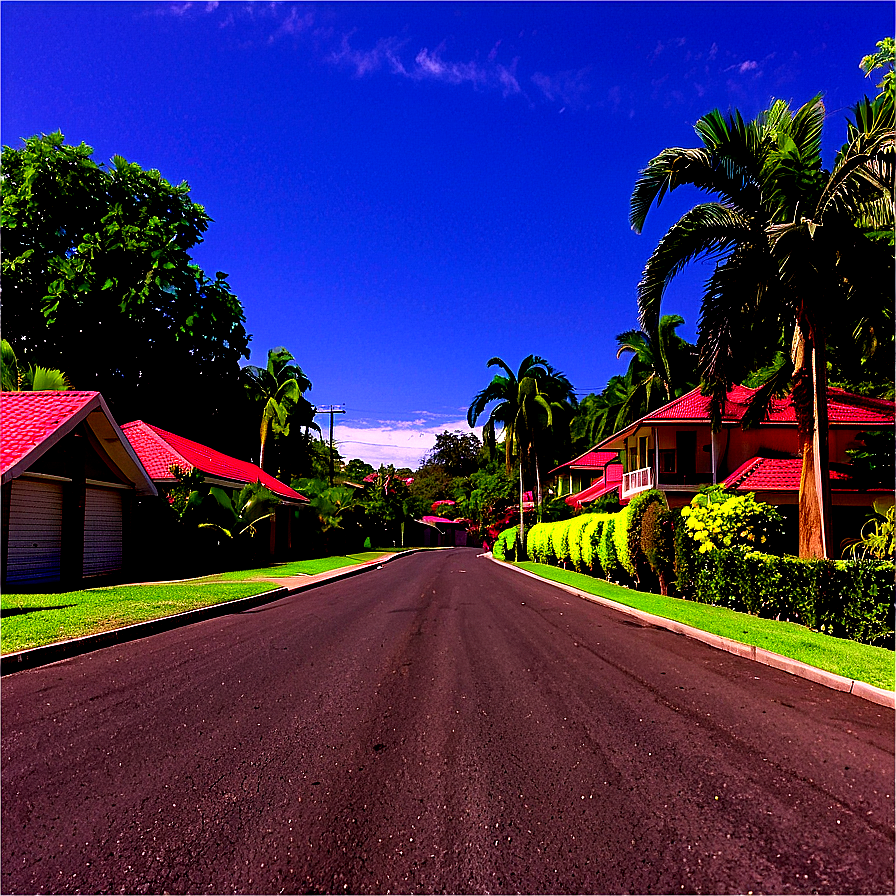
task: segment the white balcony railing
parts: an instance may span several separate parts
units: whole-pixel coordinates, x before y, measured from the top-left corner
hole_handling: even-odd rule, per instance
[[[653,467],[646,467],[623,474],[623,479],[620,498],[624,499],[628,498],[640,492],[650,489],[654,487],[654,471]]]

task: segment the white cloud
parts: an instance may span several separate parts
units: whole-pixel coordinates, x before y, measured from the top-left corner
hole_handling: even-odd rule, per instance
[[[481,426],[471,431],[465,419],[445,420],[437,425],[422,419],[411,421],[380,421],[374,426],[356,426],[340,423],[334,424],[334,437],[341,455],[347,460],[359,458],[376,467],[392,464],[396,467],[409,467],[415,470],[435,445],[437,434],[446,431],[474,432],[481,439]]]

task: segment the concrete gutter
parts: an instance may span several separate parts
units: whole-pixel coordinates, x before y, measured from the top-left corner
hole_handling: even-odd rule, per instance
[[[276,587],[258,594],[188,611],[174,615],[146,621],[99,633],[4,655],[0,659],[0,676],[45,665],[117,644],[125,643],[209,619],[240,612],[315,588],[331,581],[348,578],[379,567],[398,558],[416,553],[418,549],[411,549],[381,558],[303,578],[299,581],[291,580],[289,585]]]
[[[849,693],[879,705],[896,709],[896,692],[882,689],[861,681],[850,679],[752,645],[747,645],[729,638],[706,632],[680,622],[645,612],[597,595],[545,578],[506,562],[498,560],[486,554],[493,561],[518,573],[559,588],[570,594],[615,610],[635,618],[643,623],[668,630],[702,642],[710,646],[783,671],[796,676],[839,691]]]

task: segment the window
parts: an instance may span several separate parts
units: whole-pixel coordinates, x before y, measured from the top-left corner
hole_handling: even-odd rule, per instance
[[[660,473],[675,473],[675,449],[660,449],[659,468]]]

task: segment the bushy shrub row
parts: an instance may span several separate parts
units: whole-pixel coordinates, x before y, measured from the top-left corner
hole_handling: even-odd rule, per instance
[[[762,617],[790,621],[837,636],[875,645],[891,647],[894,633],[894,564],[883,561],[854,561],[808,560],[790,556],[775,556],[740,547],[700,553],[688,569],[692,579],[687,584],[679,578],[679,584],[697,601],[723,606]]]
[[[756,502],[753,495],[733,495],[717,487],[696,495],[690,506],[671,512],[661,492],[651,490],[637,495],[620,512],[584,514],[565,521],[535,524],[527,534],[526,555],[535,562],[569,565],[580,571],[623,584],[721,606],[763,617],[796,622],[816,630],[870,644],[892,647],[896,593],[896,568],[892,562],[876,560],[852,561],[808,560],[759,552],[755,547],[775,548],[781,529],[781,517],[774,508]],[[504,532],[493,550],[498,560],[516,557],[518,528]]]
[[[664,496],[659,491],[650,491],[638,496],[617,513],[582,514],[571,519],[534,525],[527,535],[526,550],[528,558],[541,563],[571,565],[577,570],[625,584],[658,581],[661,577],[658,568],[654,569],[653,562],[672,557],[671,539],[664,551],[657,548],[655,535],[647,539],[647,551],[643,534],[643,523],[650,508],[656,508],[649,517],[652,526],[657,522],[657,513],[669,513]],[[668,581],[668,571],[663,571],[662,580]],[[671,558],[666,566],[671,568]]]

